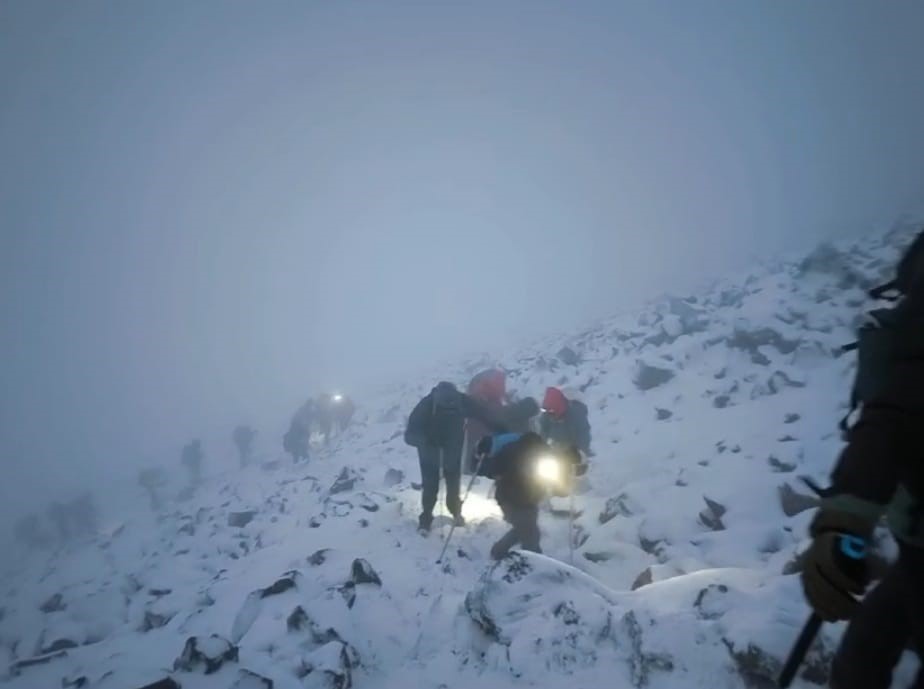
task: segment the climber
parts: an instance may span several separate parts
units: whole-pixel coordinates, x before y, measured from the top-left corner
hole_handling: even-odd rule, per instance
[[[872,312],[873,322],[860,330],[858,365],[853,394],[860,416],[847,430],[847,442],[831,475],[831,487],[822,492],[821,505],[810,526],[811,543],[801,577],[806,598],[817,616],[826,621],[850,620],[833,660],[830,685],[834,689],[886,689],[891,685],[892,671],[907,646],[924,658],[924,529],[924,436],[919,429],[924,425],[924,232],[919,234],[898,264],[896,280],[870,293],[876,298],[885,295],[886,287],[898,293],[896,308]],[[876,525],[884,514],[899,546],[899,557],[872,591],[860,601],[868,583],[867,555]],[[920,670],[914,687],[924,687],[924,670]]]
[[[543,398],[542,413],[539,418],[539,432],[545,441],[553,445],[560,444],[569,447],[575,447],[586,457],[592,457],[593,453],[590,447],[591,443],[591,432],[588,416],[588,409],[582,402],[572,399],[568,399],[560,389],[553,387],[548,387]]]
[[[491,558],[500,559],[519,543],[525,551],[541,552],[538,520],[538,506],[548,494],[567,495],[571,489],[570,485],[580,464],[580,455],[576,450],[560,447],[553,450],[537,433],[529,432],[500,434],[483,438],[476,449],[479,474],[495,480],[496,486],[495,498],[506,520],[513,528],[491,547]]]
[[[495,415],[500,416],[507,398],[506,383],[506,373],[500,369],[487,369],[476,374],[469,383],[466,393],[481,404]],[[465,425],[465,441],[466,455],[464,459],[464,471],[469,474],[473,473],[475,464],[474,449],[482,438],[490,434],[490,429],[483,423],[476,419],[468,419]]]
[[[202,483],[202,470],[203,454],[201,440],[195,439],[182,448],[181,463],[186,467],[189,474],[189,488],[193,489]]]
[[[349,397],[341,393],[330,394],[326,393],[319,396],[315,404],[318,425],[321,433],[324,437],[325,443],[329,443],[334,431],[341,433],[348,427],[355,412],[355,405]]]
[[[422,486],[422,511],[419,517],[418,527],[424,534],[430,530],[439,487],[440,472],[441,468],[446,486],[446,505],[456,525],[465,525],[461,512],[460,484],[461,478],[461,459],[463,444],[463,425],[466,419],[476,419],[495,431],[506,430],[502,422],[488,409],[471,397],[461,392],[451,383],[445,381],[440,383],[416,405],[409,417],[404,437],[406,443],[418,449]]]

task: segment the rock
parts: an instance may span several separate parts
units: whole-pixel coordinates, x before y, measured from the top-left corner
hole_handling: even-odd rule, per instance
[[[309,527],[312,528],[319,528],[322,524],[322,520],[318,517],[312,517],[309,521]]]
[[[62,689],[81,689],[89,685],[89,679],[85,676],[82,675],[72,679],[62,678],[61,683]]]
[[[346,603],[348,609],[352,609],[356,600],[356,585],[351,581],[349,581],[337,589],[340,594]]]
[[[598,520],[601,525],[607,523],[617,516],[623,516],[628,517],[633,515],[633,512],[628,505],[629,497],[625,492],[618,496],[607,499],[603,510],[599,515]]]
[[[623,616],[622,621],[623,627],[629,638],[632,649],[630,660],[630,665],[633,687],[646,687],[649,682],[651,671],[671,672],[675,668],[672,659],[664,654],[647,653],[644,649],[644,641],[642,628],[634,612],[630,611]]]
[[[213,634],[208,637],[192,637],[188,638],[180,657],[175,660],[173,669],[191,672],[200,670],[207,674],[211,674],[217,671],[226,663],[238,661],[238,648],[229,641],[217,635]]]
[[[785,462],[772,455],[768,459],[769,464],[775,473],[789,473],[793,471],[798,467],[794,464]]]
[[[820,499],[814,496],[804,495],[795,491],[790,484],[784,483],[778,487],[778,493],[782,511],[788,517],[793,517],[807,510],[817,508],[820,504]]]
[[[326,561],[327,555],[331,551],[327,547],[316,551],[311,555],[307,558],[307,562],[312,566],[318,566],[323,565]]]
[[[673,412],[669,410],[661,408],[656,408],[656,414],[657,420],[665,420],[669,419],[673,416]]]
[[[302,666],[299,675],[303,678],[313,675],[319,675],[324,689],[352,689],[352,669],[359,661],[353,649],[344,643],[335,641],[329,643],[314,651],[302,660]]]
[[[51,613],[65,610],[68,607],[63,602],[63,597],[61,593],[56,593],[48,599],[40,606],[40,610],[44,613]]]
[[[158,628],[164,627],[169,623],[173,616],[174,615],[162,615],[149,611],[145,611],[144,617],[141,624],[139,631],[145,633]]]
[[[58,639],[47,647],[41,650],[41,655],[47,655],[79,647],[79,644],[69,639]]]
[[[68,654],[66,650],[61,650],[52,653],[19,660],[13,663],[10,667],[10,674],[13,676],[18,676],[22,670],[27,668],[46,664],[58,659],[65,658]]]
[[[760,347],[771,347],[785,355],[793,354],[801,342],[785,339],[779,332],[767,327],[752,329],[744,324],[736,326],[733,335],[725,341],[729,347],[747,352],[750,356],[753,363],[764,366],[768,365],[772,362],[760,351]]]
[[[665,384],[675,377],[673,370],[658,367],[647,364],[641,361],[636,361],[636,370],[633,381],[638,389],[644,391],[650,390]]]
[[[601,563],[606,562],[613,558],[614,554],[610,552],[584,552],[583,555],[584,558],[591,562],[597,563]]]
[[[152,588],[148,590],[148,594],[155,597],[161,597],[169,595],[172,593],[172,589],[160,589]]]
[[[179,684],[173,679],[168,677],[147,685],[139,689],[182,689],[180,684]]]
[[[386,472],[384,482],[386,487],[393,487],[403,482],[405,473],[399,470],[390,468]]]
[[[796,422],[800,420],[801,418],[800,414],[796,413],[787,413],[784,418],[784,424],[791,424]]]
[[[268,597],[281,594],[291,589],[296,588],[296,572],[289,572],[270,586],[265,588],[260,591],[260,598],[264,599]]]
[[[239,670],[237,679],[229,689],[274,689],[274,684],[273,680],[267,678],[247,670]]]
[[[312,642],[316,645],[323,645],[335,641],[342,641],[342,638],[336,630],[332,628],[322,629],[306,612],[301,606],[298,606],[287,619],[287,628],[289,632],[293,632],[306,631],[310,634]]]
[[[704,620],[715,620],[720,618],[726,611],[717,600],[729,592],[729,588],[723,584],[712,584],[700,591],[694,602],[694,607],[697,611],[698,617]]]
[[[581,363],[582,360],[579,354],[569,347],[563,347],[556,353],[556,357],[564,364],[568,366],[576,366]]]
[[[776,689],[777,685],[776,679],[781,669],[781,664],[779,660],[771,656],[757,646],[750,643],[743,649],[736,647],[734,643],[723,637],[722,640],[734,662],[738,673],[742,678],[746,686],[750,689]]]
[[[655,540],[649,540],[641,536],[639,538],[640,547],[643,551],[651,555],[657,555],[663,542],[661,539]]]
[[[727,509],[724,506],[709,499],[704,496],[704,500],[707,504],[707,508],[699,513],[699,518],[702,524],[714,531],[721,531],[726,529],[722,519]]]
[[[228,526],[234,528],[242,528],[248,525],[253,520],[257,513],[258,512],[254,510],[234,512],[229,514],[227,522]]]
[[[630,589],[634,591],[642,587],[653,583],[653,575],[651,567],[649,567],[637,576]]]
[[[353,561],[351,568],[351,579],[353,583],[357,585],[362,584],[373,584],[378,586],[382,585],[381,579],[368,561],[360,558]]]
[[[331,495],[353,490],[354,487],[359,478],[359,477],[353,470],[348,467],[344,467],[335,482],[328,491]]]
[[[771,393],[777,394],[786,388],[801,388],[805,387],[805,382],[796,380],[792,378],[783,371],[777,371],[768,379],[767,386]]]
[[[726,408],[729,404],[731,399],[729,395],[724,394],[716,396],[713,400],[713,407],[721,409]]]

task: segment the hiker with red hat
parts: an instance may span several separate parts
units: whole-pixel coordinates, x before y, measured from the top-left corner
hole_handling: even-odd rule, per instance
[[[548,387],[543,398],[542,412],[539,418],[539,433],[548,443],[577,448],[585,457],[593,456],[590,446],[591,442],[591,432],[588,416],[588,409],[582,402],[573,399],[569,400],[561,390],[555,387]]]
[[[504,371],[499,369],[489,369],[480,372],[473,377],[468,386],[467,394],[478,402],[496,416],[500,417],[507,397],[506,386],[506,375]],[[491,433],[490,429],[479,420],[469,418],[466,423],[465,430],[465,441],[466,453],[464,459],[464,469],[467,474],[473,473],[475,468],[474,449],[482,439]]]

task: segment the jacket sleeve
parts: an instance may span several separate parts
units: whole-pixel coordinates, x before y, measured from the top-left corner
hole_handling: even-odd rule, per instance
[[[473,419],[479,421],[489,428],[494,433],[505,433],[509,432],[509,428],[498,414],[494,413],[487,407],[475,399],[467,395],[462,395],[462,407],[463,415],[468,419]]]
[[[921,445],[922,433],[918,428],[924,420],[924,395],[919,388],[924,376],[924,365],[903,366],[902,375],[896,375],[881,395],[865,404],[858,420],[849,432],[847,445],[843,450],[833,471],[830,496],[823,498],[822,506],[832,510],[848,512],[875,521],[884,513],[906,471],[909,457],[919,455],[924,449]]]
[[[428,413],[431,403],[429,394],[418,403],[410,414],[404,436],[405,443],[410,446],[419,448],[426,444]]]
[[[591,428],[589,422],[589,415],[587,407],[581,403],[575,415],[574,422],[574,436],[577,448],[586,454],[590,455],[591,437]]]

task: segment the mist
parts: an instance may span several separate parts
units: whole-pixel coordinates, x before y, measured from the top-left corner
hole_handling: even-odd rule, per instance
[[[688,291],[703,280],[778,252],[806,248],[825,238],[864,233],[920,209],[924,184],[923,4],[913,2],[525,2],[223,2],[75,3],[16,0],[0,4],[0,432],[3,454],[2,510],[12,513],[43,509],[49,499],[157,464],[177,466],[181,444],[199,435],[213,467],[232,462],[230,431],[239,422],[260,428],[259,447],[277,452],[279,431],[299,403],[326,388],[352,392],[359,405],[368,385],[408,379],[435,362],[573,328],[666,291]]]

